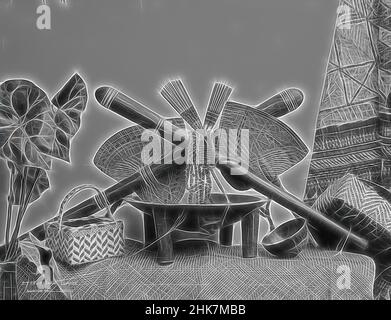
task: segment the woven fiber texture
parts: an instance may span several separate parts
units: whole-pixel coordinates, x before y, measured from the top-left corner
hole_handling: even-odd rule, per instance
[[[65,226],[59,232],[57,224],[50,225],[47,230],[47,246],[53,250],[55,259],[73,265],[96,261],[105,258],[121,255],[124,251],[123,226],[123,221],[114,221],[109,219],[108,221],[104,220],[100,223],[81,227],[71,227]]]
[[[100,300],[111,299],[157,299],[161,300],[174,299],[296,299],[372,299],[375,268],[373,260],[363,255],[307,249],[295,258],[283,260],[271,257],[260,248],[258,259],[242,259],[240,247],[223,247],[213,244],[182,248],[175,248],[175,262],[169,266],[161,266],[157,264],[153,250],[136,253],[143,247],[138,243],[127,240],[126,252],[123,256],[104,260],[90,264],[72,267],[59,264],[63,282],[68,284],[72,299],[96,299]],[[340,269],[350,270],[350,289],[340,289],[338,285],[341,276]]]
[[[391,205],[389,199],[381,197],[374,187],[365,180],[361,180],[349,173],[331,185],[326,190],[316,201],[313,206],[317,211],[341,223],[348,229],[362,235],[371,242],[371,250],[377,266],[377,275],[375,283],[375,296],[381,298],[390,299],[391,285],[391,263],[390,259],[391,255]]]

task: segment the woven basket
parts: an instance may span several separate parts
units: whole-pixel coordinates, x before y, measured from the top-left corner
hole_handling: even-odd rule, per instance
[[[89,189],[94,189],[102,199],[100,190],[93,186],[89,185],[73,188],[64,199],[60,207],[57,221],[46,224],[46,230],[47,246],[52,249],[56,259],[70,265],[77,265],[97,261],[106,258],[117,256],[124,253],[124,248],[123,225],[122,221],[116,221],[111,214],[108,204],[105,201],[106,211],[106,216],[97,218],[95,217],[87,217],[73,220],[63,221],[64,207],[75,195],[84,190]]]

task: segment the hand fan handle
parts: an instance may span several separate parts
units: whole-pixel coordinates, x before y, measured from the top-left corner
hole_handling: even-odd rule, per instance
[[[217,165],[220,170],[225,171],[227,176],[229,171],[235,170],[236,175],[231,176],[232,181],[238,180],[240,181],[244,181],[248,189],[252,188],[272,200],[284,207],[294,212],[307,220],[310,225],[318,230],[322,230],[325,232],[331,232],[343,239],[347,239],[359,248],[364,250],[368,248],[369,242],[365,239],[351,232],[345,227],[335,222],[309,207],[299,199],[275,186],[269,182],[261,179],[247,170],[243,168],[238,164],[232,161],[220,160]]]
[[[166,119],[144,105],[114,88],[105,86],[97,89],[95,93],[96,100],[104,107],[141,126],[146,129],[151,129],[156,130],[161,133],[168,133],[163,130],[169,130],[171,124],[165,127]]]

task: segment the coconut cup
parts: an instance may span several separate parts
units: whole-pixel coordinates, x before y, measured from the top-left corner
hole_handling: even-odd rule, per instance
[[[301,218],[290,220],[282,224],[268,234],[263,238],[262,243],[263,247],[271,254],[277,257],[282,258],[292,258],[298,255],[306,245],[308,242],[309,236],[309,232],[306,219]]]

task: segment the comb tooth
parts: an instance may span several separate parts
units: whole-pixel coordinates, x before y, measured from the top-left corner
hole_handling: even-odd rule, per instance
[[[222,111],[232,92],[232,88],[222,83],[218,82],[214,84],[209,101],[207,111],[205,116],[204,127],[205,129],[210,130],[214,127]]]
[[[167,102],[173,107],[176,112],[180,114],[183,119],[195,130],[202,128],[202,124],[196,109],[182,81],[179,79],[177,80],[170,81],[165,85],[164,85],[160,93]]]
[[[175,83],[176,87],[178,88],[178,92],[179,96],[182,100],[183,106],[186,107],[182,110],[185,111],[191,108],[194,108],[194,106],[189,95],[184,86],[183,82],[179,80],[178,79]]]
[[[212,111],[216,111],[217,107],[218,107],[217,104],[218,98],[220,94],[221,90],[221,86],[220,83],[216,83],[212,89],[211,98],[209,102],[208,109]]]
[[[161,92],[162,95],[179,114],[184,112],[192,106],[192,102],[185,89],[182,83],[178,80],[174,80],[167,83],[163,88]]]

